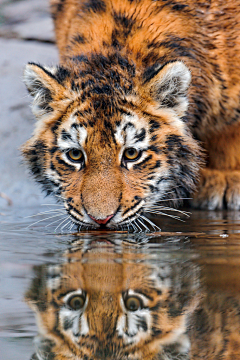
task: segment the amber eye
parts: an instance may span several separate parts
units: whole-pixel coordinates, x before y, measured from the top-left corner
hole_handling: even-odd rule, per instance
[[[141,153],[140,151],[134,148],[129,148],[125,150],[123,154],[123,159],[126,161],[132,161],[136,160],[140,157]]]
[[[85,303],[85,297],[84,297],[81,295],[76,295],[72,296],[68,301],[67,304],[70,308],[74,310],[78,310],[82,309]]]
[[[73,149],[67,152],[67,157],[68,157],[70,161],[76,162],[80,162],[83,161],[84,157],[83,152],[81,150],[77,149]]]
[[[141,308],[142,308],[142,302],[140,298],[139,300],[139,298],[135,296],[131,296],[125,299],[125,306],[128,311],[134,312]]]

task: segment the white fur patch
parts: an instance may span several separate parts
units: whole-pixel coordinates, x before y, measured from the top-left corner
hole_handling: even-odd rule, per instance
[[[121,150],[119,153],[119,162],[121,163],[122,156],[125,149],[130,148],[134,148],[140,151],[149,147],[150,141],[148,131],[148,124],[145,119],[139,118],[137,114],[129,115],[122,115],[122,120],[115,133],[115,138],[117,143],[122,146]],[[131,162],[127,164],[128,169],[132,169],[133,165],[144,160],[147,156],[147,153],[143,153],[141,157],[137,161]],[[138,135],[140,135],[144,128],[145,132],[144,140],[139,140]]]
[[[63,123],[61,127],[61,131],[65,130],[71,137],[72,139],[73,140],[69,139],[65,140],[60,137],[58,140],[58,145],[61,150],[63,150],[71,148],[81,149],[83,152],[83,147],[85,143],[87,136],[87,131],[83,126],[79,126],[76,128],[72,127],[73,124],[79,125],[79,121],[78,123],[74,115],[71,115],[68,120]]]
[[[79,336],[83,336],[88,334],[89,330],[89,329],[86,317],[84,314],[84,312],[87,306],[88,301],[87,297],[83,308],[78,310],[74,310],[67,307],[62,307],[59,312],[59,318],[62,326],[64,329],[64,322],[67,321],[73,324],[73,325],[66,330],[62,330],[70,337],[72,341],[77,343]],[[82,295],[82,291],[83,290],[79,289],[78,290],[70,292],[63,298],[64,303],[66,304],[70,297],[74,296],[75,295]]]
[[[120,302],[123,312],[123,314],[119,317],[116,328],[118,335],[122,337],[125,343],[129,344],[132,343],[136,344],[145,339],[151,334],[151,328],[152,322],[150,310],[148,308],[140,309],[134,312],[127,311],[125,307],[122,297]],[[136,295],[142,299],[144,306],[147,306],[148,300],[143,294],[140,294],[132,290],[128,290],[128,295]],[[139,320],[140,317],[144,317],[147,327],[147,331],[142,328],[138,326]]]
[[[142,149],[148,146],[149,144],[149,137],[147,136],[148,124],[145,119],[143,119],[139,118],[137,114],[129,115],[128,116],[127,114],[122,116],[122,120],[115,133],[115,138],[118,143],[126,148],[129,147],[135,147],[138,149]],[[144,140],[142,141],[138,141],[137,143],[135,136],[139,134],[139,133],[143,127],[146,131],[146,136]],[[134,125],[134,127],[129,127],[125,130],[124,131],[124,127],[129,123]]]
[[[32,110],[33,114],[37,117],[41,117],[47,114],[47,111],[43,108],[46,104],[46,88],[50,91],[44,80],[33,68],[38,66],[34,66],[30,64],[25,67],[23,80],[28,90],[33,97]],[[57,70],[54,68],[45,68],[50,72],[54,72]]]
[[[191,79],[191,74],[188,68],[182,61],[177,61],[168,64],[158,73],[160,74],[156,75],[157,79],[155,82],[153,78],[153,83],[152,88],[160,108],[166,108],[166,100],[169,99],[173,100],[173,104],[172,109],[176,112],[179,117],[183,116],[187,109],[188,105],[187,92]],[[176,103],[174,106],[174,101]]]

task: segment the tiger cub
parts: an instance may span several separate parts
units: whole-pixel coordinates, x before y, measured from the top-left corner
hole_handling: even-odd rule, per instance
[[[216,0],[200,2],[196,0],[51,0],[51,9],[56,31],[56,40],[60,56],[60,65],[52,68],[30,63],[26,66],[24,77],[27,88],[33,99],[32,110],[38,122],[32,138],[23,145],[23,153],[36,180],[41,183],[47,194],[55,194],[63,203],[72,221],[80,227],[94,228],[105,227],[112,229],[143,224],[147,219],[144,214],[160,212],[163,205],[173,205],[194,193],[192,203],[194,207],[209,209],[240,209],[240,67],[238,63],[240,56],[240,0],[224,1]],[[207,164],[200,170],[200,182],[197,178],[204,156]]]

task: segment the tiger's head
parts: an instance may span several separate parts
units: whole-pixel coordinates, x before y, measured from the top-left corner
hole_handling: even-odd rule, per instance
[[[164,65],[154,65],[143,71],[138,70],[132,62],[119,54],[78,56],[70,60],[63,66],[48,68],[32,63],[27,64],[24,77],[28,91],[33,97],[32,110],[37,119],[36,129],[31,139],[25,143],[22,150],[32,173],[48,194],[53,193],[62,201],[73,222],[81,226],[96,228],[103,226],[113,229],[137,224],[141,226],[144,212],[151,212],[152,206],[164,200],[164,204],[186,197],[193,190],[199,166],[199,147],[187,128],[184,116],[188,106],[187,93],[191,76],[186,66],[180,61],[170,62]]]
[[[113,245],[98,245],[85,248],[75,247],[66,255],[67,261],[59,265],[50,265],[37,267],[34,279],[26,295],[26,300],[35,313],[38,326],[39,334],[35,341],[36,347],[36,360],[52,359],[57,360],[77,359],[82,360],[125,360],[186,359],[190,346],[190,342],[187,334],[188,318],[193,312],[199,300],[199,268],[190,261],[178,262],[174,256],[165,260],[166,254],[162,254],[156,260],[156,251],[154,258],[136,249],[126,248],[121,250]],[[171,353],[171,357],[166,356]]]

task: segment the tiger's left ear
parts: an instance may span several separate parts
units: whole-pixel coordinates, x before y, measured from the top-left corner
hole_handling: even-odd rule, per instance
[[[53,108],[51,107],[51,103],[56,95],[64,88],[58,81],[54,74],[56,70],[55,68],[46,68],[40,65],[34,63],[30,63],[26,65],[24,72],[24,82],[30,94],[33,98],[32,110],[35,116],[39,118],[52,112]]]
[[[183,62],[179,61],[171,62],[163,66],[159,66],[155,65],[154,67],[148,69],[145,73],[144,91],[148,92],[151,98],[153,98],[158,104],[159,108],[164,108],[173,109],[180,117],[184,115],[187,109],[188,105],[187,91],[190,84],[191,78],[191,74],[187,66]]]

